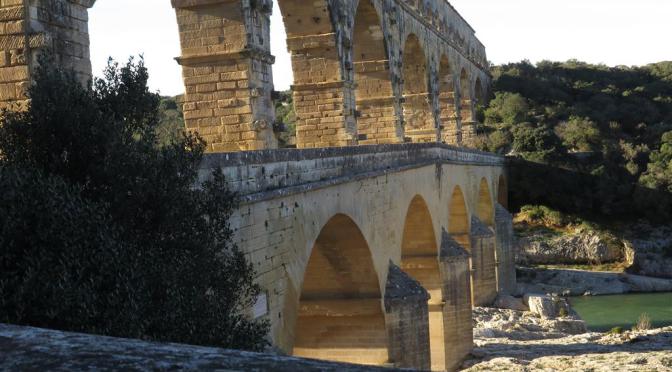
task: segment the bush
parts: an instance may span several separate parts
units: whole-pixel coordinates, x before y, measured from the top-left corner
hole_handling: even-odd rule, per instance
[[[651,320],[650,316],[646,313],[642,313],[639,317],[639,318],[636,325],[635,325],[634,329],[640,331],[650,330],[652,327]]]
[[[82,199],[79,188],[70,185],[58,176],[45,176],[41,172],[11,168],[0,168],[0,323],[13,323],[86,332],[141,337],[141,332],[125,332],[141,328],[139,313],[142,306],[136,301],[145,289],[133,274],[139,271],[138,262],[130,256],[131,250],[120,242],[119,233],[106,214],[104,206]]]
[[[621,327],[615,327],[613,328],[606,333],[610,334],[622,334],[624,333],[624,329]]]
[[[110,62],[103,79],[97,79],[92,87],[82,87],[73,73],[50,69],[51,61],[43,59],[35,73],[35,84],[30,90],[31,105],[26,113],[5,113],[0,129],[0,152],[6,169],[22,169],[35,176],[26,181],[27,193],[42,184],[55,186],[35,195],[45,206],[58,208],[72,204],[63,215],[25,202],[32,194],[22,194],[20,182],[8,183],[5,187],[14,190],[0,210],[0,218],[10,231],[25,231],[15,238],[2,240],[2,299],[8,292],[14,300],[3,303],[0,318],[8,322],[52,328],[202,345],[259,350],[265,346],[266,323],[249,320],[245,313],[252,305],[260,289],[253,283],[254,270],[231,240],[232,233],[227,222],[234,205],[234,196],[228,192],[222,174],[217,172],[200,188],[195,188],[204,147],[200,138],[182,133],[165,144],[160,144],[157,133],[160,122],[158,95],[149,92],[146,86],[148,75],[143,63],[131,61],[122,67]],[[85,311],[84,316],[62,316],[67,307],[74,308],[73,314]],[[36,307],[30,293],[41,294],[42,298]],[[93,257],[100,249],[110,252]]]

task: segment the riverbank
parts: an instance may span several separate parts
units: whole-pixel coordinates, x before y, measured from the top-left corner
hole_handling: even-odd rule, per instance
[[[518,286],[517,290],[518,294],[531,293],[553,293],[565,296],[604,295],[635,293],[668,292],[672,292],[672,279],[666,279],[642,276],[619,272],[601,272],[571,269],[518,268],[517,273]]]
[[[474,313],[474,336],[475,348],[470,359],[466,360],[463,366],[466,371],[649,371],[672,371],[672,327],[643,331],[627,331],[623,334],[583,333],[576,326],[565,330],[561,326],[563,319],[550,320],[544,319],[529,312],[487,308],[475,308]]]

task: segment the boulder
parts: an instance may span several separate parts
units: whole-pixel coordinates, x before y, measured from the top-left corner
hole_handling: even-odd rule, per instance
[[[672,228],[666,227],[658,227],[654,228],[649,226],[646,230],[638,232],[634,238],[628,239],[625,243],[625,257],[626,261],[629,265],[628,272],[634,274],[662,278],[672,279]]]
[[[537,314],[543,318],[548,319],[554,319],[559,316],[566,316],[570,315],[571,310],[568,303],[564,298],[547,295],[532,294],[524,296],[524,302],[526,302],[531,312]]]
[[[496,299],[494,303],[494,307],[502,309],[507,309],[521,311],[529,311],[529,308],[523,303],[523,299],[507,295],[499,295]]]

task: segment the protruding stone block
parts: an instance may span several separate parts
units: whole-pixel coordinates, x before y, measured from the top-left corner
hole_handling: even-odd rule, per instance
[[[411,368],[419,370],[429,370],[430,362],[428,304],[429,294],[420,284],[405,273],[396,265],[390,262],[384,302],[386,323],[389,343],[388,345],[390,361],[395,367],[406,368]]]
[[[515,254],[515,248],[513,228],[513,222],[512,215],[501,205],[497,203],[495,213],[496,249],[497,277],[497,287],[499,293],[508,294],[514,294],[516,287]]]
[[[443,315],[446,370],[451,371],[456,370],[464,359],[471,352],[473,345],[471,286],[469,267],[469,254],[461,245],[451,238],[445,228],[442,233],[442,239],[439,259],[441,276],[444,284],[442,291],[444,302]]]
[[[482,306],[492,304],[496,297],[497,293],[495,253],[495,236],[493,231],[476,217],[474,216],[471,221],[471,266],[472,288],[472,301],[474,306]]]

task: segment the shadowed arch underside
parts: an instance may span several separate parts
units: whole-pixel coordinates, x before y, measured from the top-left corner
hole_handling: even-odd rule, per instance
[[[447,57],[443,55],[440,62],[439,73],[438,77],[439,81],[438,85],[439,93],[440,117],[441,133],[442,141],[455,146],[461,142],[461,135],[459,132],[457,116],[455,90],[452,68]]]
[[[460,187],[456,185],[451,196],[449,207],[449,224],[448,231],[452,238],[456,241],[463,247],[468,250],[470,249],[470,242],[469,233],[470,227],[469,222],[469,218],[465,200],[463,193]]]
[[[477,214],[478,218],[486,225],[492,227],[494,226],[494,206],[491,195],[490,188],[486,179],[484,177],[480,183],[479,189],[477,209]]]
[[[437,140],[437,131],[434,120],[433,111],[431,107],[431,98],[428,85],[429,76],[425,53],[417,36],[411,33],[407,39],[404,46],[402,63],[403,79],[403,111],[405,135],[413,142],[431,142]]]
[[[292,87],[294,99],[294,106],[297,118],[297,147],[305,148],[356,145],[356,126],[354,114],[354,101],[349,86],[350,82],[346,82],[343,74],[341,52],[337,45],[338,36],[333,26],[331,10],[326,0],[317,0],[308,2],[293,0],[278,0],[287,33],[287,47],[291,54],[294,83]]]
[[[374,144],[397,143],[403,141],[403,136],[396,117],[395,108],[395,99],[392,87],[389,59],[383,31],[378,14],[371,0],[360,0],[356,13],[353,40],[353,57],[355,76],[355,90],[359,144]]]
[[[443,284],[439,269],[438,254],[438,248],[431,215],[426,203],[422,197],[418,195],[413,198],[408,208],[405,221],[402,240],[402,269],[421,284],[429,293],[431,297],[428,302],[429,316],[431,364],[433,370],[445,370],[445,352],[442,299],[443,299],[442,290]]]
[[[379,284],[368,245],[357,225],[347,216],[339,214],[333,217],[323,228],[315,243],[305,272],[296,325],[293,355],[312,358],[372,365],[380,365],[388,361],[387,337]]]

